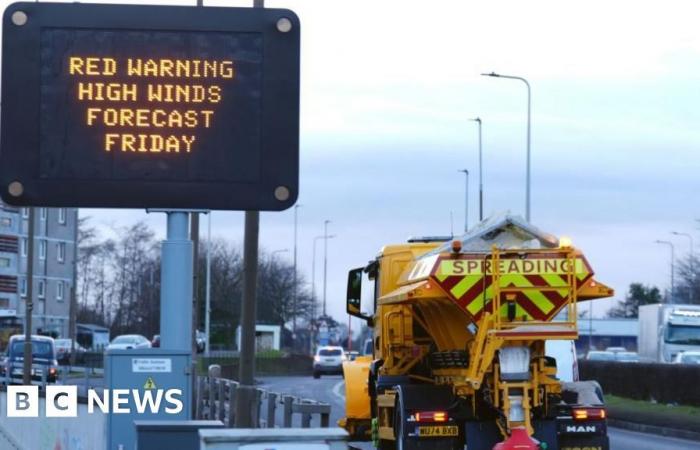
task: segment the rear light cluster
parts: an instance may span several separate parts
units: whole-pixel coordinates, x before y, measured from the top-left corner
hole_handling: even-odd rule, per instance
[[[445,422],[449,419],[447,412],[443,411],[423,411],[415,413],[415,422]]]
[[[606,410],[603,408],[576,408],[572,410],[572,416],[574,420],[578,420],[582,421],[589,420],[604,420],[606,417]]]

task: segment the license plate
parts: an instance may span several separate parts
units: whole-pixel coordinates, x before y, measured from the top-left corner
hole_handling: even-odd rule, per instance
[[[458,426],[419,426],[418,429],[418,433],[420,437],[433,437],[454,436],[458,436]]]

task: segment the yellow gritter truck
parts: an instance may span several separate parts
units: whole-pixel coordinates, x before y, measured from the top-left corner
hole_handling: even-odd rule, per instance
[[[506,215],[483,222],[473,231],[459,239],[422,238],[386,247],[367,266],[349,271],[347,294],[347,313],[365,320],[373,330],[372,352],[344,364],[346,387],[346,417],[339,422],[356,439],[371,439],[379,449],[448,449],[497,450],[516,449],[609,450],[602,392],[596,382],[564,381],[557,378],[557,360],[545,354],[546,340],[577,340],[577,303],[612,296],[613,290],[593,279],[593,271],[583,254],[567,241],[542,232],[518,217]],[[362,281],[366,277],[373,282],[373,295],[362,295]],[[371,296],[370,312],[362,311]]]

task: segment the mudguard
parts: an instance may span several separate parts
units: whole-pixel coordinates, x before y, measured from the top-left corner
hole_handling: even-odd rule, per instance
[[[339,420],[338,424],[349,432],[353,436],[357,438],[365,437],[369,438],[371,416],[370,397],[368,387],[370,365],[372,361],[372,356],[359,356],[353,361],[347,361],[343,363],[343,374],[345,381],[346,417]]]

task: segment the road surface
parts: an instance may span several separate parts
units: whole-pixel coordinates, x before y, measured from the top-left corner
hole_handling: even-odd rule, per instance
[[[343,380],[341,376],[325,376],[318,380],[310,377],[264,377],[259,380],[263,383],[260,387],[277,392],[281,392],[325,402],[330,404],[332,408],[331,417],[331,425],[343,416],[345,404]],[[639,433],[610,427],[609,434],[611,445],[611,450],[700,450],[700,443],[654,435]],[[364,450],[370,450],[374,447],[368,443],[359,443],[353,445]]]

